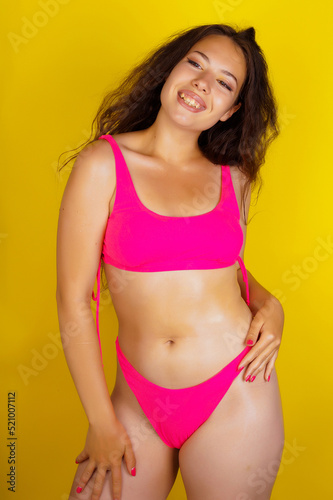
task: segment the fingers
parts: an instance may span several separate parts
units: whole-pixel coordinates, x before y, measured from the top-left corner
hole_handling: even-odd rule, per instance
[[[75,462],[78,463],[80,463],[87,459],[89,456],[88,454],[84,449],[76,458]]]
[[[112,490],[113,494],[112,498],[115,500],[120,500],[121,490],[121,466],[120,464],[118,465],[114,465],[112,468],[111,474],[112,480]]]
[[[261,329],[263,325],[263,319],[262,315],[260,311],[259,310],[252,320],[245,340],[246,341],[246,345],[251,346],[255,344],[258,338]]]
[[[96,468],[95,478],[90,499],[93,500],[99,500],[101,496],[103,489],[105,481],[106,475],[107,470],[111,469],[112,489],[112,498],[115,500],[120,500],[121,490],[121,460],[119,464],[113,465],[110,467],[102,466],[102,465],[97,468],[92,464],[88,464],[81,477],[80,477],[76,492],[81,493],[84,489],[94,473]]]
[[[127,468],[128,472],[134,477],[136,474],[136,461],[135,456],[130,442],[128,439],[128,443],[126,445],[125,449],[124,458]]]
[[[273,370],[275,362],[278,356],[278,351],[276,351],[273,355],[266,367],[264,376],[265,380],[269,381],[270,379],[271,374]]]
[[[250,350],[241,360],[238,366],[238,370],[242,370],[245,366],[250,364],[257,357],[263,352],[266,347],[271,342],[265,342],[262,338],[261,341],[253,347]],[[247,371],[249,370],[245,370],[244,372],[244,376]]]
[[[91,497],[91,500],[99,500],[102,493],[103,488],[105,480],[106,473],[106,469],[102,468],[98,468],[100,469],[97,469],[96,476],[95,480]]]
[[[121,476],[121,469],[122,457],[114,456],[113,464],[111,469],[112,487],[112,491],[114,500],[120,500],[122,479]],[[125,442],[125,448],[123,456],[125,461],[128,472],[134,477],[136,474],[136,461],[131,442],[127,434],[126,433]]]
[[[108,435],[106,435],[109,439],[106,444],[103,440],[104,436],[101,434],[94,435],[94,429],[89,428],[91,435],[88,432],[87,441],[92,449],[87,448],[87,453],[85,450],[78,455],[76,462],[80,463],[86,460],[82,465],[84,468],[77,485],[76,492],[80,493],[89,485],[89,493],[91,490],[91,495],[88,500],[99,500],[102,494],[106,479],[107,471],[111,471],[112,495],[112,500],[120,500],[122,481],[122,461],[124,457],[128,471],[132,476],[136,476],[136,463],[134,454],[130,440],[125,430],[120,422],[116,422],[116,429]],[[95,440],[92,445],[89,439]]]
[[[250,375],[250,381],[252,381],[253,377],[255,377],[264,369],[267,364],[271,359],[273,357],[274,353],[270,352],[271,353],[263,352],[261,356],[255,359],[248,368],[248,372],[246,373],[245,374],[245,381]]]
[[[239,370],[246,365],[251,363],[254,359],[261,355],[264,352],[270,352],[274,351],[279,348],[281,342],[279,338],[276,337],[273,333],[269,332],[265,332],[260,334],[260,338],[258,342],[253,347],[244,357],[240,362],[238,366]]]
[[[106,476],[107,468],[102,466],[96,469],[96,475],[93,486],[91,495],[90,500],[99,500],[101,496],[103,489]],[[96,468],[88,466],[85,470],[79,481],[78,486],[76,490],[77,493],[81,493],[87,485],[88,481],[91,480],[93,474]],[[119,496],[112,497],[116,499],[120,498],[120,493]]]
[[[249,362],[248,366],[244,373],[244,377],[245,381],[253,382],[257,375],[264,369],[265,369],[264,377],[266,381],[269,381],[270,376],[274,366],[274,364],[278,354],[278,348],[275,348],[272,352],[272,346],[270,345],[259,354],[257,354],[253,361]]]
[[[94,462],[89,462],[79,480],[78,484],[77,489],[76,488],[77,493],[81,493],[81,492],[85,487],[93,474],[96,467]]]

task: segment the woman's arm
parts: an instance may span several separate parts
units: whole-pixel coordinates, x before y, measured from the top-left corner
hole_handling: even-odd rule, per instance
[[[284,323],[284,312],[280,301],[255,280],[251,273],[247,272],[249,284],[250,308],[253,318],[245,340],[246,345],[254,346],[248,354],[243,359],[238,368],[248,365],[243,375],[246,381],[253,381],[260,371],[264,370],[264,377],[268,382],[278,355],[278,351],[281,343]],[[245,295],[243,279],[240,270],[238,272],[238,281],[242,291]]]
[[[56,294],[61,337],[67,362],[89,422],[93,422],[101,416],[115,417],[113,411],[105,379],[97,343],[97,333],[91,307],[91,295],[95,281],[100,256],[103,235],[108,215],[108,200],[112,186],[112,179],[101,149],[98,144],[91,144],[79,154],[67,183],[60,208],[57,239],[57,289]],[[82,362],[88,357],[87,362]]]
[[[263,307],[266,302],[280,303],[277,298],[273,295],[258,282],[251,273],[247,270],[249,288],[250,302],[249,307],[253,315],[253,316]],[[246,300],[246,290],[245,285],[241,271],[239,266],[237,277],[241,292],[242,297]]]
[[[129,472],[135,465],[134,455],[126,432],[116,417],[111,401],[103,370],[96,328],[91,308],[91,296],[97,272],[108,215],[110,198],[115,188],[115,176],[114,157],[106,141],[97,141],[84,148],[78,155],[64,192],[59,215],[57,246],[57,289],[56,293],[60,331],[67,363],[81,401],[89,422],[89,428],[85,448],[77,459],[78,463],[87,460],[87,465],[78,484],[83,489],[91,477],[95,469],[97,469],[93,492],[92,500],[99,500],[107,470],[112,470],[113,492],[114,498],[120,498],[121,476],[121,462],[124,455]]]
[[[238,368],[247,366],[243,375],[246,380],[253,381],[260,371],[265,370],[264,373],[265,380],[269,381],[271,373],[274,367],[281,341],[284,323],[284,312],[280,301],[267,290],[255,279],[251,273],[247,270],[249,289],[250,308],[253,318],[245,340],[246,345],[254,346],[251,350],[243,359]],[[244,218],[242,209],[241,214],[240,221],[244,237],[243,245],[240,254],[241,257],[244,261],[244,253],[247,227]],[[245,301],[246,295],[246,288],[240,267],[237,272],[238,283],[240,287],[242,296]],[[239,201],[240,203],[240,191],[245,181],[244,177],[240,172],[236,177],[236,183]],[[251,196],[251,192],[249,188],[245,198],[245,208],[246,220],[248,218]]]

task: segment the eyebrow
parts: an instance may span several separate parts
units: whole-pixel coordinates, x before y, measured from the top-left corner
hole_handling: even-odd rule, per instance
[[[228,71],[224,69],[221,69],[220,71],[225,74],[233,78],[236,82],[237,85],[238,83],[237,78],[231,73]],[[200,54],[209,64],[210,62],[210,61],[207,55],[200,51],[196,51],[198,50],[194,51],[193,52]]]

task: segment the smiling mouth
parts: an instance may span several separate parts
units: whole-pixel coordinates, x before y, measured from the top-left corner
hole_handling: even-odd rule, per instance
[[[204,107],[199,104],[193,99],[186,95],[182,92],[180,92],[179,95],[184,101],[186,104],[194,108],[199,109],[204,109]]]

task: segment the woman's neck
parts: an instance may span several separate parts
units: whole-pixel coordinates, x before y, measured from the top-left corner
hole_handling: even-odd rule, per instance
[[[178,165],[198,158],[202,158],[202,153],[199,148],[198,143],[198,138],[201,132],[191,129],[187,129],[183,127],[177,126],[166,119],[159,113],[154,123],[147,129],[142,132],[142,139],[146,145],[145,149],[147,154],[152,156],[161,158],[169,164],[173,164]]]

